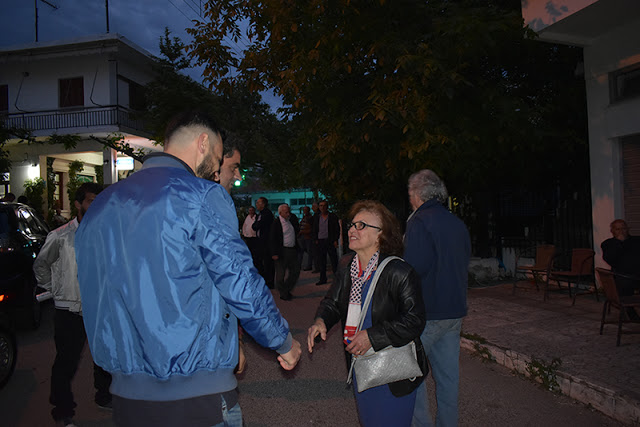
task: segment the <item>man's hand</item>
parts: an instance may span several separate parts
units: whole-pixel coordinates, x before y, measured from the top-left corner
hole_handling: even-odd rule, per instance
[[[278,258],[278,255],[273,255],[272,258],[274,260],[278,260],[279,256]]]
[[[300,358],[301,354],[301,345],[297,340],[293,339],[291,350],[289,352],[279,355],[277,358],[283,369],[288,370],[292,370],[297,364]]]
[[[239,358],[238,365],[235,372],[237,374],[242,374],[245,368],[246,364],[246,357],[245,357],[243,341],[239,340]]]
[[[334,247],[337,248],[338,248],[339,244],[338,245],[338,241],[334,241]]]
[[[323,319],[318,318],[312,326],[308,330],[308,335],[307,340],[309,353],[312,353],[316,338],[319,334],[323,341],[326,341],[327,328]]]

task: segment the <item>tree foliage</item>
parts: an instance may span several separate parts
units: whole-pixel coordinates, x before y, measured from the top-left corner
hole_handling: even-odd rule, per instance
[[[148,109],[142,116],[152,133],[155,140],[160,142],[164,141],[164,128],[172,116],[177,112],[195,109],[206,111],[216,118],[221,126],[238,140],[242,141],[242,166],[250,169],[268,185],[278,188],[285,188],[298,185],[300,173],[290,173],[285,180],[279,173],[274,176],[274,171],[295,170],[295,159],[291,155],[292,151],[288,148],[290,137],[286,127],[262,100],[260,94],[249,90],[244,80],[237,80],[230,86],[228,91],[212,90],[202,85],[179,71],[189,66],[189,62],[185,57],[184,44],[176,37],[171,37],[170,32],[165,29],[165,35],[159,39],[162,57],[157,60],[155,66],[155,78],[146,88]]]
[[[309,159],[308,183],[341,200],[371,197],[397,202],[404,197],[406,179],[411,172],[427,167],[440,173],[454,192],[469,194],[504,181],[526,185],[548,179],[552,181],[565,173],[568,161],[585,166],[586,123],[583,82],[573,71],[581,58],[581,50],[541,43],[532,39],[533,34],[523,27],[519,2],[507,0],[366,1],[358,0],[315,0],[307,2],[288,0],[218,0],[206,2],[205,18],[189,30],[195,41],[187,47],[195,62],[206,67],[203,74],[207,83],[219,90],[228,90],[241,80],[252,90],[274,89],[285,101],[285,112],[295,130],[297,157]],[[242,57],[222,40],[242,41],[248,46]]]

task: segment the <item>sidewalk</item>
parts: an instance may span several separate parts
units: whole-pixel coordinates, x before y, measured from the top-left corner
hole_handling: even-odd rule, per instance
[[[579,296],[574,307],[567,294],[551,293],[547,301],[543,303],[543,292],[523,281],[512,296],[512,284],[470,289],[468,293],[468,315],[463,322],[462,347],[493,359],[498,363],[528,376],[527,368],[542,371],[542,376],[553,379],[554,371],[559,390],[574,399],[590,405],[608,416],[629,425],[640,425],[640,335],[622,335],[621,347],[616,347],[617,325],[606,324],[602,335],[598,335],[603,301],[596,302],[594,295]],[[544,373],[556,357],[561,363],[556,370],[551,369]],[[640,324],[627,326],[640,330]],[[617,316],[617,311],[613,309],[610,316]]]

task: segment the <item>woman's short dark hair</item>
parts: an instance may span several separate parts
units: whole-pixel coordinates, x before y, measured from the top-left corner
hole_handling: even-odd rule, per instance
[[[379,236],[379,249],[381,254],[390,255],[402,256],[403,252],[403,238],[399,222],[393,214],[380,202],[372,200],[363,200],[357,202],[352,206],[349,214],[351,221],[360,212],[365,211],[374,214],[380,218],[382,229]]]

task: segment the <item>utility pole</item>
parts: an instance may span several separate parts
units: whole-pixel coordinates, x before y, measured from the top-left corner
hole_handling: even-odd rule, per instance
[[[108,33],[110,32],[109,23],[109,13],[108,4],[108,0],[105,0],[106,21],[106,33]]]
[[[38,30],[38,8],[37,6],[38,0],[34,0],[34,4],[35,22],[35,40],[37,43],[39,39]],[[57,10],[58,8],[59,7],[55,5],[46,0],[39,0],[51,7],[55,10]]]

